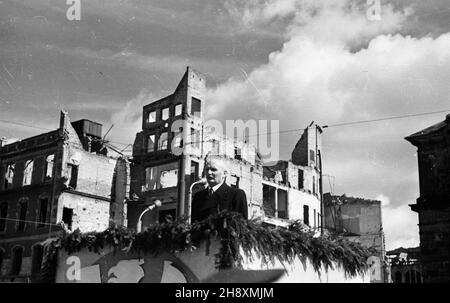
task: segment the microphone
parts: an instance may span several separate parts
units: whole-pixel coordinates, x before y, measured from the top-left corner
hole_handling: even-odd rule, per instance
[[[142,228],[141,224],[141,220],[143,216],[146,212],[150,211],[157,207],[159,207],[163,204],[162,203],[160,200],[156,200],[153,204],[147,207],[140,215],[137,221],[137,225],[136,229],[138,233],[141,232],[141,228]]]
[[[160,200],[156,200],[153,205],[149,206],[148,208],[149,210],[153,210],[154,208],[161,207],[162,203]]]

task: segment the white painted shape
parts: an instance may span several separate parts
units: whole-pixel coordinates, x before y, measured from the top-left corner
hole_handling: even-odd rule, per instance
[[[183,273],[173,266],[171,261],[164,260],[164,265],[162,277],[160,282],[163,283],[187,283],[187,281]]]
[[[108,283],[138,283],[141,278],[145,275],[144,271],[140,265],[144,263],[144,259],[135,259],[131,260],[123,260],[118,262],[116,266],[110,268],[108,272]],[[113,278],[109,276],[114,275]]]
[[[92,266],[81,268],[80,273],[81,280],[75,281],[77,283],[101,283],[100,273],[100,269],[98,264]]]

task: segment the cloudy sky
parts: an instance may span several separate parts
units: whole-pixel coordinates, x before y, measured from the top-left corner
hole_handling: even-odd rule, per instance
[[[450,109],[450,5],[447,0],[422,1],[418,0],[381,0],[380,21],[372,21],[367,18],[367,0],[342,1],[306,0],[81,0],[81,21],[68,21],[66,0],[0,0],[0,120],[32,124],[35,128],[0,122],[0,136],[23,138],[57,127],[60,108],[68,109],[72,120],[87,118],[103,123],[105,128],[115,124],[108,138],[121,148],[133,142],[135,133],[139,130],[142,106],[173,91],[188,64],[207,76],[207,117],[211,119],[255,119],[280,120],[280,130],[302,129],[312,121],[325,125],[444,110]],[[384,121],[327,128],[324,132],[324,171],[329,176],[325,180],[325,191],[382,200],[383,204],[383,220],[388,249],[418,245],[417,215],[407,207],[419,196],[416,151],[403,137],[444,119],[445,113]],[[301,132],[280,134],[280,155],[287,160]]]

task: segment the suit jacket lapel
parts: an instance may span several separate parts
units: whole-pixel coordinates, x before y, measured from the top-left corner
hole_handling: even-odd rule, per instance
[[[229,189],[228,185],[224,182],[217,190],[214,194],[213,197],[216,203],[218,210],[219,211],[229,207],[228,204],[228,200]]]

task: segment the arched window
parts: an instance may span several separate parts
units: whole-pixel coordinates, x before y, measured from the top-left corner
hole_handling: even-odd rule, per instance
[[[18,222],[17,227],[17,231],[24,231],[25,229],[27,216],[28,206],[28,200],[22,200],[19,204]]]
[[[417,283],[422,283],[422,277],[420,272],[417,272]]]
[[[41,273],[41,267],[44,253],[44,249],[43,246],[38,244],[33,247],[32,256],[32,273],[33,275],[37,275]]]
[[[6,202],[4,202],[0,204],[0,232],[4,232],[6,228],[6,222],[5,218],[7,218],[8,207],[8,203]]]
[[[33,160],[30,160],[26,161],[24,169],[23,184],[24,186],[29,185],[32,183],[32,178],[34,162]]]
[[[18,275],[20,274],[22,265],[23,249],[22,247],[14,247],[12,251],[12,258],[10,274],[13,275]]]
[[[408,270],[405,274],[405,283],[411,283],[410,278],[410,273]]]
[[[394,283],[402,283],[402,273],[399,271],[398,270],[395,274],[394,281]]]
[[[4,256],[4,252],[3,249],[0,248],[0,277],[2,274],[2,269]]]
[[[416,272],[415,270],[411,270],[410,273],[411,279],[411,283],[416,283]]]

